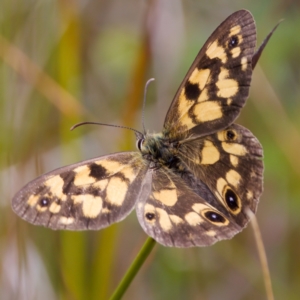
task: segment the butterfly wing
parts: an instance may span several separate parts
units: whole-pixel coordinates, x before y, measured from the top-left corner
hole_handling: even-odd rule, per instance
[[[222,209],[228,211],[237,224],[244,227],[248,221],[247,213],[247,209],[251,209],[255,213],[261,193],[263,189],[263,165],[262,158],[263,152],[262,147],[259,142],[249,130],[237,124],[232,124],[226,129],[204,138],[187,142],[181,145],[178,155],[189,170],[201,181],[205,184],[215,197],[218,203],[222,205]]]
[[[228,126],[236,119],[248,96],[252,73],[252,58],[254,53],[256,42],[256,28],[254,20],[250,12],[244,10],[240,10],[231,15],[214,31],[198,54],[180,86],[167,113],[164,124],[164,134],[171,139],[179,138],[183,132],[189,132],[199,136],[213,133]]]
[[[146,233],[164,246],[179,247],[207,246],[213,244],[219,240],[230,238],[243,229],[237,223],[232,220],[230,215],[222,213],[218,208],[222,208],[221,205],[214,206],[210,204],[216,202],[215,197],[203,183],[193,178],[184,178],[168,170],[162,168],[147,173],[144,188],[140,195],[143,195],[137,203],[136,208],[138,219],[142,227]]]
[[[96,230],[109,226],[112,223],[120,221],[126,217],[133,209],[143,186],[143,179],[147,169],[146,164],[142,162],[141,154],[134,152],[126,152],[108,155],[85,161],[55,170],[39,177],[29,183],[14,196],[12,203],[12,208],[19,216],[29,222],[38,225],[42,225],[54,229],[87,230],[87,229]]]
[[[263,171],[262,154],[262,146],[249,130],[237,124],[233,124],[226,129],[201,139],[186,142],[180,146],[178,156],[185,166],[176,171],[163,168],[147,172],[144,188],[141,193],[142,197],[137,204],[137,213],[139,221],[146,233],[165,246],[187,247],[198,246],[207,246],[224,239],[229,239],[242,230],[249,221],[247,210],[251,209],[255,213],[262,190]]]

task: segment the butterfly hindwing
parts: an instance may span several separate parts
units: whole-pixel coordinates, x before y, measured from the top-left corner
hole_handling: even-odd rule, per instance
[[[55,229],[69,229],[73,230],[100,229],[108,226],[112,223],[120,221],[126,217],[132,210],[139,195],[146,170],[145,166],[142,162],[139,153],[133,152],[118,153],[97,158],[58,169],[39,177],[26,185],[20,192],[15,195],[12,204],[13,210],[24,219],[29,222],[37,225],[41,225]]]
[[[248,96],[252,73],[252,57],[254,53],[256,42],[256,29],[254,20],[250,12],[245,10],[241,10],[234,13],[225,20],[213,33],[200,51],[179,88],[170,107],[165,119],[164,128],[165,134],[173,139],[179,136],[182,132],[189,131],[195,135],[204,135],[215,132],[230,125],[236,119]]]
[[[228,239],[243,229],[238,224],[233,221],[230,215],[228,217],[219,211],[217,207],[209,203],[216,203],[215,196],[200,182],[193,181],[198,186],[194,186],[194,191],[188,184],[189,182],[185,180],[181,177],[165,169],[160,169],[147,173],[147,186],[144,194],[149,196],[141,198],[136,207],[137,215],[140,223],[146,233],[165,246],[178,247],[207,246],[212,244],[222,239]]]
[[[260,195],[262,192],[263,170],[263,164],[262,159],[263,151],[259,142],[248,129],[236,124],[233,124],[225,129],[202,139],[188,141],[182,144],[179,150],[179,155],[189,170],[191,170],[196,177],[205,184],[215,197],[218,203],[222,205],[221,211],[226,215],[231,215],[237,224],[244,227],[248,221],[247,209],[251,209],[255,214]]]

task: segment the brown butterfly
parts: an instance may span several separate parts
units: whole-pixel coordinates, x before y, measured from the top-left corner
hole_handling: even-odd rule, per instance
[[[167,113],[162,132],[157,134],[136,133],[138,152],[123,152],[102,156],[58,169],[41,176],[29,183],[16,194],[12,202],[13,210],[21,217],[31,223],[55,229],[82,230],[97,230],[124,219],[135,207],[140,224],[147,234],[165,246],[185,247],[210,245],[219,240],[231,238],[243,229],[249,220],[247,209],[255,213],[263,187],[263,151],[259,142],[248,129],[233,123],[238,116],[248,97],[252,71],[264,47],[275,29],[268,36],[260,48],[255,53],[256,39],[256,26],[251,13],[245,10],[240,10],[229,16],[211,35],[200,51],[180,86]]]

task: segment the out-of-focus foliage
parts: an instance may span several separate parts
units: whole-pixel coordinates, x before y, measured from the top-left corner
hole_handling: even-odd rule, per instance
[[[70,163],[116,151],[134,149],[134,137],[131,132],[107,127],[81,127],[70,133],[69,128],[76,122],[88,120],[131,126],[141,130],[142,91],[147,78],[156,77],[149,89],[145,115],[146,126],[151,132],[160,130],[167,109],[177,88],[198,51],[212,31],[231,13],[242,8],[250,9],[257,23],[259,44],[280,19],[284,19],[268,44],[255,71],[249,99],[238,121],[252,131],[263,144],[265,156],[265,188],[257,214],[269,261],[276,299],[300,299],[300,244],[299,240],[300,224],[300,37],[300,2],[293,0],[234,1],[162,0],[144,1],[130,0],[94,1],[72,0],[42,1],[1,0],[0,13],[0,167],[1,208],[0,213],[0,299],[107,299],[138,252],[146,237],[133,214],[124,221],[99,232],[56,232],[27,224],[12,213],[9,203],[15,192],[30,180],[45,172]],[[123,299],[265,299],[263,279],[252,232],[250,227],[230,241],[222,241],[209,248],[178,249],[164,248],[158,244]]]

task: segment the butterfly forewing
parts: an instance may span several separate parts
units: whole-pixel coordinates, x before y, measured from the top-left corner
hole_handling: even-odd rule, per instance
[[[164,126],[165,134],[173,139],[181,135],[182,132],[189,131],[196,135],[205,135],[215,132],[228,126],[236,119],[248,96],[252,72],[252,57],[254,53],[256,42],[256,29],[253,17],[249,11],[241,10],[228,17],[214,32],[209,38],[197,56],[177,92],[166,116]]]
[[[135,152],[130,152],[126,153],[118,153],[97,158],[55,170],[40,177],[27,184],[14,198],[12,204],[13,210],[28,222],[38,225],[42,225],[54,229],[68,229],[73,230],[100,229],[108,226],[112,223],[120,221],[126,217],[132,210],[139,196],[144,176],[147,169],[146,164],[142,162],[140,154]]]

